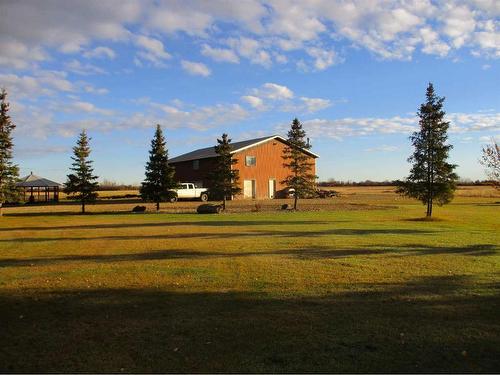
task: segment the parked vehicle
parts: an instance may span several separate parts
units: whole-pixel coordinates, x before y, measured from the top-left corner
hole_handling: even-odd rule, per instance
[[[171,203],[175,202],[179,199],[198,199],[204,202],[208,201],[208,189],[204,188],[196,187],[194,183],[180,183],[180,187],[172,191],[175,193],[170,199]]]

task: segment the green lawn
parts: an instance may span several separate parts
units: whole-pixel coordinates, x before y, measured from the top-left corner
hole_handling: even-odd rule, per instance
[[[382,201],[393,208],[304,212],[250,212],[208,216],[192,214],[97,214],[81,216],[63,212],[46,214],[13,209],[0,219],[0,331],[3,339],[0,349],[0,372],[300,372],[311,371],[334,372],[500,372],[500,272],[499,198],[461,197],[453,204],[434,210],[440,221],[421,221],[423,205],[389,196],[365,198],[371,203]]]

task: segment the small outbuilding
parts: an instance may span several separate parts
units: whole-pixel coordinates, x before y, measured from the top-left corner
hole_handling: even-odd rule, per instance
[[[57,202],[59,199],[59,192],[63,186],[58,183],[42,177],[34,175],[32,171],[29,175],[21,179],[22,180],[15,185],[23,190],[23,200],[31,203],[38,202],[47,202],[52,201]]]

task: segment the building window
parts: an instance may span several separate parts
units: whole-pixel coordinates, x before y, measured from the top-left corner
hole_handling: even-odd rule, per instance
[[[245,165],[248,166],[255,166],[256,164],[256,157],[254,156],[246,156],[245,161]]]
[[[193,160],[193,170],[199,170],[199,160]]]

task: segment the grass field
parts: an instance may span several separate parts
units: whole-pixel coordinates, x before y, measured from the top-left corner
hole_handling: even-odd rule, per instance
[[[255,212],[255,202],[229,202],[229,213],[214,216],[193,214],[197,201],[163,205],[161,214],[129,214],[136,201],[104,202],[88,207],[89,215],[76,215],[79,206],[69,204],[6,208],[0,222],[0,331],[3,339],[0,349],[0,372],[424,372],[500,372],[500,197],[492,188],[461,188],[453,204],[435,209],[436,221],[421,221],[425,208],[417,202],[396,196],[391,188],[339,188],[341,198],[300,202],[304,211],[283,213],[277,209],[284,201],[260,202],[259,212]]]

